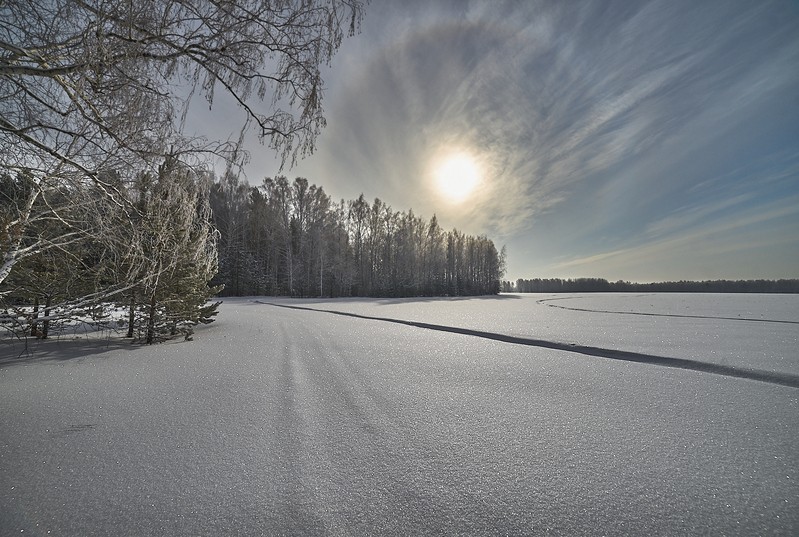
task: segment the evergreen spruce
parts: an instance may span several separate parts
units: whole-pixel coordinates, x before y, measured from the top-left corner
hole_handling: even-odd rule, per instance
[[[175,160],[169,160],[160,167],[158,175],[150,184],[150,176],[142,175],[139,201],[140,217],[137,246],[149,265],[143,275],[141,284],[132,296],[131,304],[135,304],[133,317],[137,319],[139,338],[148,344],[181,334],[188,340],[193,333],[194,325],[212,322],[219,302],[209,304],[210,298],[221,290],[221,286],[210,287],[209,282],[217,272],[217,234],[211,223],[209,196],[210,180],[195,173]]]

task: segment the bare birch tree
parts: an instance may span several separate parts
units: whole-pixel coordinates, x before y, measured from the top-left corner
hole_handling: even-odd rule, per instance
[[[7,278],[15,264],[26,257],[76,239],[76,230],[66,225],[61,234],[38,241],[19,240],[35,215],[31,212],[44,194],[89,181],[102,190],[110,203],[125,204],[118,186],[104,179],[102,172],[112,170],[124,178],[148,168],[154,170],[167,154],[184,160],[212,152],[233,160],[241,157],[238,143],[228,144],[183,136],[182,129],[191,99],[195,94],[212,105],[218,90],[226,93],[244,110],[247,120],[241,133],[254,126],[259,137],[289,163],[313,150],[314,142],[324,123],[322,104],[323,84],[320,67],[328,63],[344,37],[356,31],[362,14],[362,0],[243,0],[235,2],[204,0],[11,0],[0,2],[0,167],[13,177],[22,172],[30,178],[32,188],[6,213],[15,215],[0,222],[0,283]],[[48,207],[50,217],[58,218],[58,208]]]

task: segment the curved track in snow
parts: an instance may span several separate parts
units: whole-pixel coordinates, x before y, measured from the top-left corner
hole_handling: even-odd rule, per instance
[[[499,334],[476,334],[439,327],[260,305],[249,299],[225,299],[216,322],[197,330],[194,340],[145,347],[78,340],[40,342],[29,360],[0,360],[0,535],[287,535],[371,536],[506,535],[796,535],[799,530],[799,391],[784,386],[627,361],[591,359],[559,347],[504,343]],[[477,313],[486,307],[465,305]]]
[[[257,303],[281,308],[319,312],[360,319],[392,323],[425,329],[471,336],[508,343],[556,350],[615,360],[647,364],[675,368],[731,377],[747,379],[795,388],[799,388],[799,376],[787,373],[739,367],[688,359],[671,357],[620,350],[522,337],[458,327],[449,326],[399,319],[371,316],[334,310],[256,301]],[[595,311],[593,310],[577,310],[581,311]]]
[[[710,316],[686,314],[675,314],[648,312],[638,312],[611,310],[597,309],[566,306],[558,304],[552,304],[551,302],[562,300],[569,300],[577,298],[584,298],[577,296],[569,296],[571,297],[540,299],[535,302],[550,307],[573,311],[596,313],[657,317],[686,318],[693,319],[708,319],[738,321],[766,323],[799,324],[799,321],[740,317],[714,316]]]

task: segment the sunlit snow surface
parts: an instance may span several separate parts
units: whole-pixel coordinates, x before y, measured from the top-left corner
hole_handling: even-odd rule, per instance
[[[312,300],[292,300],[258,299],[271,303],[297,305],[318,309],[329,309],[383,318],[409,320],[540,339],[736,365],[799,373],[799,295],[709,294],[589,294],[583,295],[510,294],[493,297],[437,299]]]
[[[228,299],[217,322],[198,331],[194,341],[133,348],[128,344],[81,340],[40,343],[28,358],[19,359],[19,344],[0,346],[0,534],[53,535],[320,535],[562,534],[567,535],[794,535],[799,533],[799,388],[712,373],[613,359],[614,350],[772,372],[789,379],[799,376],[799,295],[619,295],[527,295],[466,299],[350,300]],[[448,327],[602,350],[597,356],[444,331]]]

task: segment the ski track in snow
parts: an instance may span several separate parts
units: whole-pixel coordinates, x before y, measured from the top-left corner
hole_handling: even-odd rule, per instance
[[[795,388],[799,388],[799,376],[788,373],[751,369],[693,360],[604,348],[521,337],[457,327],[391,318],[370,316],[334,310],[273,303],[256,300],[256,303],[282,308],[331,314],[360,319],[393,323],[425,329],[471,336],[513,344],[544,348],[616,360],[682,369],[730,377],[747,379]],[[596,310],[562,307],[564,309],[578,311],[597,312]],[[700,317],[707,318],[741,320],[737,318],[713,317]],[[659,315],[673,317],[692,317],[684,315]],[[767,321],[771,322],[792,322],[790,321]],[[657,315],[643,313],[639,315]],[[601,311],[601,313],[617,313]],[[539,299],[538,303],[545,302]]]
[[[215,323],[198,328],[194,340],[144,347],[85,340],[40,342],[29,359],[0,360],[0,535],[262,535],[399,536],[478,535],[796,535],[799,530],[799,391],[785,386],[631,362],[593,359],[562,349],[508,343],[468,332],[502,335],[507,319],[535,309],[513,330],[558,326],[543,339],[553,340],[607,327],[593,324],[598,316],[621,327],[619,337],[644,341],[637,349],[643,357],[667,346],[650,331],[634,332],[629,324],[650,322],[670,338],[685,336],[683,321],[627,319],[534,307],[534,300],[435,301],[384,305],[376,301],[316,301],[317,307],[345,309],[362,317],[406,317],[389,323],[320,311],[261,305],[254,298],[226,299]],[[764,350],[769,355],[783,355],[791,337],[789,325],[737,324],[742,337],[761,341],[764,331],[780,341]],[[728,352],[740,342],[690,340],[685,356]],[[616,338],[581,340],[597,347],[616,347]],[[260,299],[297,307],[311,302]],[[473,323],[465,332],[446,324]],[[793,360],[781,371],[797,373]],[[714,328],[697,327],[703,336]],[[736,365],[754,363],[741,357]]]
[[[535,302],[551,307],[572,311],[613,314],[643,316],[680,318],[697,319],[708,319],[738,321],[770,323],[799,324],[799,321],[740,317],[714,316],[683,314],[675,314],[644,312],[624,311],[597,309],[573,307],[556,304],[552,304],[553,301],[578,299],[585,297],[577,296],[568,296],[570,297],[541,299]]]

